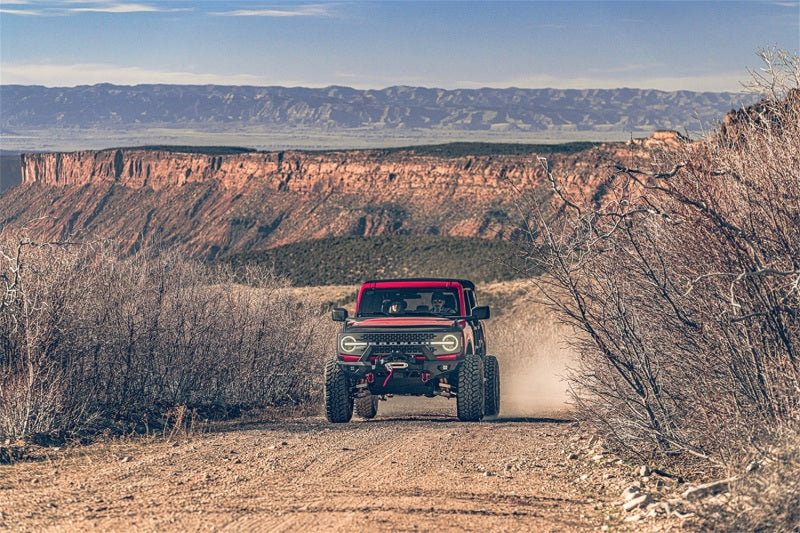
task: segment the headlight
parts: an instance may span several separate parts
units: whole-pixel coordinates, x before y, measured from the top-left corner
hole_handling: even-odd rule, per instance
[[[442,336],[439,336],[429,344],[434,346],[437,352],[453,353],[458,352],[461,344],[461,339],[456,334],[446,334]]]
[[[359,353],[363,353],[367,347],[368,343],[358,339],[351,335],[345,335],[340,338],[339,344],[340,352],[350,354]]]

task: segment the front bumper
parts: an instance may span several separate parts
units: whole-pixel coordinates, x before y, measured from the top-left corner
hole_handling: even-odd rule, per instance
[[[368,389],[371,394],[423,395],[430,396],[439,394],[450,395],[450,384],[455,384],[458,367],[463,360],[463,354],[453,354],[436,357],[429,351],[424,351],[421,355],[417,350],[410,353],[398,350],[388,353],[384,350],[378,352],[369,347],[363,355],[357,358],[353,356],[339,356],[339,365],[345,370],[352,395],[364,395]]]

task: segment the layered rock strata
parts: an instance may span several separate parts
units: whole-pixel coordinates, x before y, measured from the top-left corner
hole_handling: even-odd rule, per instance
[[[300,240],[343,235],[433,234],[511,239],[524,238],[521,207],[531,196],[546,197],[548,188],[545,166],[558,175],[575,194],[594,194],[611,173],[610,163],[641,158],[643,146],[615,144],[598,146],[576,153],[553,153],[546,155],[481,155],[450,158],[416,154],[413,150],[401,151],[364,150],[316,153],[300,152],[254,152],[220,155],[145,149],[127,149],[22,155],[23,184],[0,197],[0,224],[28,225],[38,238],[52,239],[98,237],[117,239],[132,250],[149,243],[176,245],[192,255],[205,258],[266,248]]]

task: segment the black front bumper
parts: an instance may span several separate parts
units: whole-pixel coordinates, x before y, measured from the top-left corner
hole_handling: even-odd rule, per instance
[[[424,354],[425,360],[420,360],[418,355],[407,354],[401,351],[395,351],[390,354],[385,353],[373,355],[373,350],[369,349],[358,361],[339,361],[339,365],[345,370],[352,394],[360,394],[364,389],[364,381],[367,389],[373,394],[422,395],[433,396],[444,390],[449,392],[449,384],[455,386],[458,367],[463,360],[463,355],[453,359],[437,359],[430,353]],[[440,387],[440,383],[446,383],[445,387]]]

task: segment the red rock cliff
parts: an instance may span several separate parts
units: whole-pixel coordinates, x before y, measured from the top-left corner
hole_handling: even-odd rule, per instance
[[[545,174],[537,155],[441,157],[415,154],[413,150],[391,152],[376,150],[315,153],[285,152],[212,155],[144,149],[124,149],[67,153],[25,154],[22,162],[23,184],[0,199],[0,222],[12,223],[38,219],[36,231],[51,239],[74,234],[116,238],[134,247],[151,239],[178,245],[193,254],[207,257],[274,246],[300,240],[336,235],[368,235],[433,233],[494,238],[513,238],[520,233],[514,203],[519,191],[546,190]],[[608,161],[626,161],[638,147],[611,144],[572,154],[558,153],[546,155],[549,166],[577,192],[594,191],[609,174]]]
[[[238,190],[264,186],[272,190],[302,193],[362,193],[377,187],[386,192],[402,192],[418,189],[447,192],[462,190],[472,195],[474,186],[484,188],[488,194],[505,179],[511,179],[527,185],[539,181],[541,168],[533,157],[481,156],[449,159],[405,154],[384,156],[379,152],[329,152],[322,154],[291,152],[253,153],[215,156],[136,149],[64,153],[28,154],[23,155],[23,184],[39,183],[52,186],[99,185],[117,183],[133,189],[148,187],[156,191],[172,189],[194,183],[214,184],[227,189]]]

